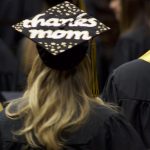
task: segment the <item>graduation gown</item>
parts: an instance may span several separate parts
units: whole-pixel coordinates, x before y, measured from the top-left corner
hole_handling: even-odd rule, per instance
[[[138,132],[142,138],[147,147],[150,148],[150,63],[142,59],[138,59],[128,63],[127,63],[121,66],[115,70],[114,71],[109,78],[102,95],[103,100],[113,103],[117,104],[122,107],[121,108],[122,112],[125,114],[126,118],[130,121],[133,126]],[[150,51],[148,57],[150,58]]]
[[[138,26],[137,28],[133,29],[128,32],[123,34],[119,39],[114,49],[114,53],[113,60],[110,70],[111,72],[119,66],[127,62],[131,61],[135,59],[137,59],[145,53],[146,53],[149,48],[150,50],[150,31],[149,26],[143,23],[143,24]]]
[[[64,139],[67,139],[66,146],[67,147],[62,150],[146,150],[138,134],[137,133],[124,118],[124,117],[119,114],[116,112],[104,107],[105,106],[94,106],[92,111],[90,114],[89,118],[86,123],[75,132],[71,135]],[[33,150],[26,142],[26,140],[22,137],[15,137],[13,136],[11,131],[17,130],[20,126],[21,122],[20,120],[11,120],[7,118],[4,111],[0,114],[0,150]],[[42,148],[40,149],[44,150],[46,149]]]

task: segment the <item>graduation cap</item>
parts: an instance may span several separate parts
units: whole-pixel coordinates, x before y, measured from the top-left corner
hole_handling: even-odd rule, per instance
[[[47,10],[43,13],[37,15],[29,19],[25,19],[25,20],[12,26],[17,30],[22,33],[29,38],[39,45],[37,47],[41,58],[46,65],[54,69],[66,70],[78,65],[85,55],[87,51],[88,47],[88,41],[97,36],[103,32],[109,29],[102,23],[96,19],[90,16],[85,12],[77,7],[73,4],[67,1],[66,1]]]

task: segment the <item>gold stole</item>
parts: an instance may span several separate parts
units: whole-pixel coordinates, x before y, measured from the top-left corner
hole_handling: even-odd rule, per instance
[[[144,55],[139,58],[141,60],[143,60],[149,63],[150,63],[150,49],[149,51],[144,54]]]
[[[3,111],[3,106],[0,102],[0,112]]]

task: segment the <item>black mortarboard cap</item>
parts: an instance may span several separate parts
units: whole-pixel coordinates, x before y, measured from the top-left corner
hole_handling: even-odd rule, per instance
[[[27,19],[13,26],[16,30],[22,33],[32,40],[37,43],[37,47],[41,58],[46,65],[54,69],[67,70],[72,68],[81,62],[85,55],[87,51],[88,47],[88,41],[97,36],[103,32],[109,29],[102,23],[96,19],[90,16],[85,12],[77,7],[73,4],[67,1],[64,2],[53,7],[49,9],[43,13],[37,15],[29,19]]]

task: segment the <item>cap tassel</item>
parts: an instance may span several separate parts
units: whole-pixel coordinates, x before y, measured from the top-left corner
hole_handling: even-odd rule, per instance
[[[92,76],[92,81],[91,85],[93,96],[95,97],[99,96],[100,93],[99,88],[98,82],[97,71],[96,55],[96,41],[97,40],[93,39],[90,44],[91,48],[90,49],[91,62]]]
[[[95,97],[99,96],[100,93],[99,88],[98,82],[97,71],[96,56],[96,40],[94,39],[92,39],[90,45],[91,46],[90,49],[91,65],[92,75],[92,80],[91,87],[94,98]],[[85,1],[83,0],[79,0],[79,4],[81,9],[85,11],[86,11]]]
[[[79,0],[79,5],[82,10],[86,11],[86,8],[84,0]]]

